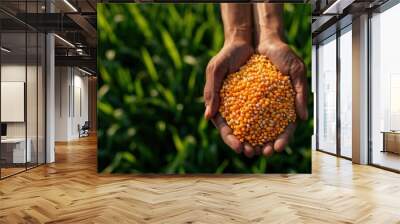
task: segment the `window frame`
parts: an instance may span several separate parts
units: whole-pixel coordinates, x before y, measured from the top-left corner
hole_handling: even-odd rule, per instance
[[[372,43],[372,22],[373,14],[381,14],[395,6],[397,6],[400,2],[399,0],[388,0],[383,4],[375,8],[370,10],[367,12],[368,16],[368,29],[367,33],[368,43],[368,52],[367,56],[368,64],[367,74],[368,84],[368,106],[367,114],[368,122],[368,161],[368,165],[379,168],[385,170],[397,173],[400,173],[400,170],[379,164],[373,162],[373,143],[372,120],[372,115],[373,117],[372,108],[372,90],[373,92],[372,83]]]
[[[341,79],[340,54],[340,37],[348,32],[352,32],[352,28],[348,29],[352,24],[351,19],[349,22],[349,17],[347,16],[340,20],[329,28],[327,30],[333,27],[337,30],[336,31],[326,36],[322,39],[318,40],[317,44],[315,44],[316,50],[316,55],[315,59],[316,67],[316,86],[315,90],[316,98],[316,126],[315,130],[316,138],[316,150],[325,153],[342,158],[346,159],[351,161],[353,158],[342,155],[341,144],[341,129],[340,106],[341,101],[340,96],[340,83]],[[319,137],[320,130],[319,129],[319,121],[318,117],[319,113],[319,88],[320,82],[319,77],[319,60],[318,53],[319,47],[322,42],[326,41],[336,34],[334,41],[336,41],[336,95],[336,152],[334,153],[328,151],[320,148]],[[340,27],[338,23],[340,23],[344,26]]]

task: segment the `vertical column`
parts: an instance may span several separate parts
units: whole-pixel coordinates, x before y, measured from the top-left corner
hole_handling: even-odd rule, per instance
[[[340,48],[340,39],[341,33],[340,28],[337,23],[336,40],[336,154],[337,156],[341,156],[341,115],[340,111],[341,93],[340,85],[341,81],[341,75]]]
[[[317,100],[317,89],[316,91],[317,85],[316,86],[317,76],[316,78],[317,70],[317,49],[316,45],[312,45],[312,73],[311,71],[312,77],[311,90],[313,95],[314,109],[314,113],[313,111],[314,116],[313,123],[314,129],[312,137],[312,150],[316,150],[317,148],[316,142],[317,142],[316,138],[317,134],[317,104],[316,106]]]
[[[353,97],[352,104],[352,159],[354,163],[363,164],[368,164],[368,88],[368,15],[365,14],[353,19],[352,51],[353,49],[352,60],[353,64],[352,71],[353,75],[352,80],[352,93]]]
[[[46,163],[51,163],[55,161],[55,147],[54,143],[55,129],[55,42],[53,33],[47,33],[46,36]],[[54,7],[51,1],[47,1],[46,4],[47,12],[54,12]]]

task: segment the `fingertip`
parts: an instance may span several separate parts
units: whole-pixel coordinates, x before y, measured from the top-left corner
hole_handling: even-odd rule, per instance
[[[210,105],[207,105],[206,107],[205,114],[205,118],[208,120],[215,116],[217,114],[219,106],[218,107],[218,102],[214,102]]]
[[[217,111],[213,111],[213,108],[211,106],[207,106],[205,112],[205,114],[204,115],[207,120],[209,120],[215,116],[216,112]]]
[[[237,153],[238,153],[238,154],[242,152],[242,144],[237,138],[232,135],[228,135],[227,138],[228,143],[227,141],[227,143],[230,147],[231,148]]]
[[[265,146],[263,150],[263,155],[266,157],[268,157],[272,155],[273,153],[273,148],[271,144],[269,144]]]
[[[211,114],[210,110],[210,106],[206,106],[206,109],[204,115],[205,119],[208,120],[212,117]]]
[[[248,158],[252,158],[254,155],[254,151],[252,147],[252,146],[247,143],[245,143],[244,148],[244,153]]]
[[[274,150],[277,152],[282,152],[284,150],[287,143],[287,140],[282,138],[281,139],[277,139],[274,144]]]

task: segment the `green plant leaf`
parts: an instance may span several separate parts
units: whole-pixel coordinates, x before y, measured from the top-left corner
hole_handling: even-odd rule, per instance
[[[220,174],[224,172],[225,168],[229,165],[229,160],[225,159],[218,167],[215,172],[216,174]]]
[[[201,25],[196,31],[195,35],[193,39],[193,44],[197,47],[199,46],[204,36],[205,32],[208,28],[208,23],[205,23]]]
[[[177,69],[181,69],[182,65],[182,63],[180,55],[176,47],[175,43],[169,33],[169,32],[163,29],[161,29],[161,33],[164,45],[166,48],[168,53],[174,64]]]
[[[134,19],[134,20],[138,26],[138,27],[142,33],[143,33],[147,40],[148,39],[152,39],[153,37],[152,30],[148,24],[147,20],[144,17],[139,10],[137,6],[138,5],[132,5],[128,7],[127,7]]]
[[[154,81],[158,81],[159,78],[155,67],[152,59],[147,49],[143,48],[140,50],[142,51],[142,55],[143,61],[146,67],[147,71],[150,76],[153,82]]]
[[[170,106],[172,108],[176,108],[176,103],[175,98],[171,90],[167,89],[164,89],[162,92],[162,94]]]
[[[142,85],[140,80],[138,79],[136,79],[134,85],[135,83],[135,87],[136,95],[138,98],[142,98],[144,97],[144,93]]]

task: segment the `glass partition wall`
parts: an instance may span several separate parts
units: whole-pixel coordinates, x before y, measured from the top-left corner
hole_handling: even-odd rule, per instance
[[[0,91],[1,95],[0,100],[0,115],[1,133],[0,156],[0,178],[2,179],[15,174],[45,163],[45,70],[45,34],[26,24],[13,17],[13,15],[0,10],[0,45],[1,49],[0,66]],[[17,5],[26,12],[34,13],[39,10],[38,1],[28,3],[25,1],[20,1]]]
[[[370,92],[370,138],[371,142],[370,155],[370,162],[374,165],[398,171],[400,171],[400,71],[400,64],[398,58],[398,53],[400,50],[400,45],[398,41],[400,38],[400,32],[396,28],[400,19],[400,3],[386,10],[372,15],[370,20],[371,24],[371,40],[370,53],[371,57]]]
[[[316,60],[317,74],[316,78],[317,86],[317,121],[317,150],[340,156],[349,159],[352,157],[352,99],[352,27],[349,25],[328,38],[320,42],[317,47]]]
[[[336,145],[336,99],[336,80],[337,76],[336,67],[336,35],[334,35],[319,44],[317,52],[318,68],[317,74],[318,84],[317,90],[318,96],[317,98],[318,102],[318,136],[317,141],[318,145],[318,149],[324,151],[335,154],[337,146]]]
[[[389,1],[369,12],[369,18],[368,32],[362,35],[368,35],[369,44],[368,71],[368,106],[368,164],[391,170],[400,173],[400,64],[398,59],[400,32],[395,28],[400,20],[400,4],[395,1]],[[315,61],[317,74],[316,80],[317,85],[316,92],[317,107],[316,144],[318,150],[326,152],[350,159],[352,158],[352,49],[352,24],[336,32],[336,35],[321,42],[316,45],[317,52]]]
[[[340,114],[340,153],[342,157],[352,158],[352,31],[352,26],[350,25],[341,30],[341,34],[339,40],[340,44],[339,51],[339,59],[340,77],[339,98],[340,104],[339,108]]]
[[[27,73],[26,60],[27,56],[26,47],[26,33],[22,31],[20,32],[10,32],[8,33],[2,32],[1,37],[2,54],[1,59],[1,104],[0,108],[1,112],[1,142],[0,146],[1,152],[1,177],[8,176],[26,170],[26,161],[29,162],[31,150],[26,150],[29,145],[26,140],[26,108],[25,104],[26,86],[26,77]]]

